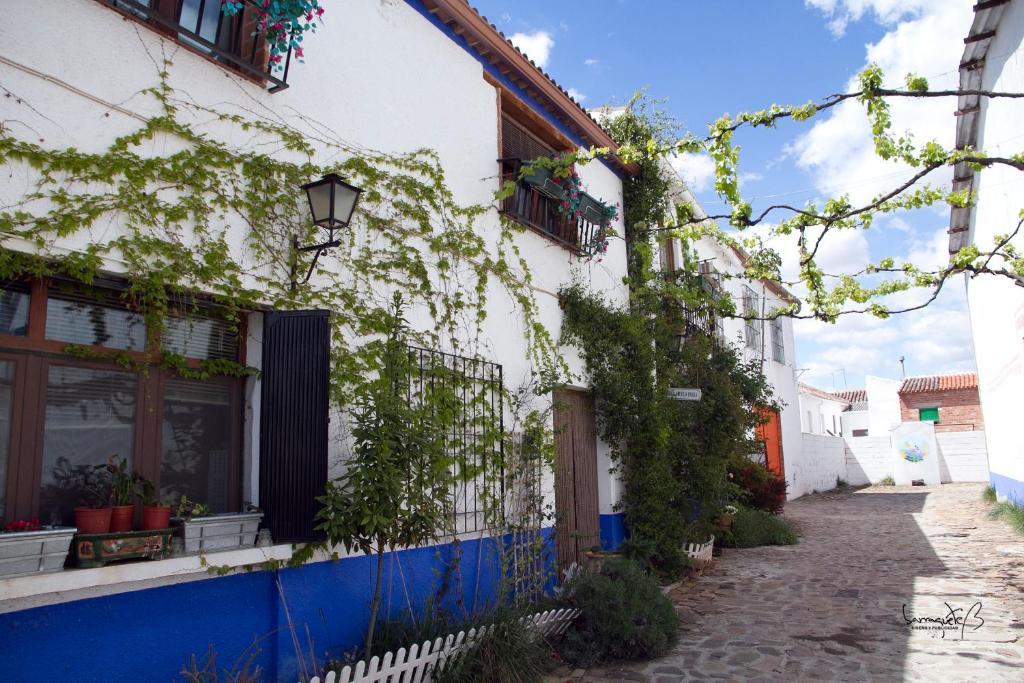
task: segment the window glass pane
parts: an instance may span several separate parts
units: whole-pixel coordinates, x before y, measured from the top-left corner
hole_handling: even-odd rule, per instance
[[[26,289],[14,288],[0,289],[0,334],[23,336],[27,334],[27,329],[30,297]]]
[[[233,422],[231,413],[230,386],[177,378],[168,380],[164,385],[161,478],[161,497],[175,499],[185,494],[189,499],[206,504],[215,512],[229,512],[231,433]]]
[[[205,359],[221,359],[238,360],[238,336],[231,323],[218,319],[171,316],[165,319],[164,329],[161,335],[161,349],[186,357]]]
[[[63,294],[49,297],[47,305],[46,338],[75,344],[94,345],[119,349],[141,351],[145,348],[146,335],[144,319],[140,314],[121,308],[97,303],[86,298]]]
[[[49,368],[47,388],[44,432],[40,520],[46,523],[73,524],[73,508],[82,503],[93,466],[105,463],[111,455],[127,459],[131,468],[138,378],[134,373],[54,365]]]
[[[12,391],[14,376],[14,363],[7,361],[0,361],[0,518],[7,522],[13,521],[7,518],[5,505],[6,481],[10,449],[11,418],[12,406]]]

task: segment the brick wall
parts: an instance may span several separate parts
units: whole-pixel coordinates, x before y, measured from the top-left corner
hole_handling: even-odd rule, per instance
[[[977,388],[948,391],[918,392],[899,395],[900,402],[901,418],[904,422],[919,421],[919,408],[939,407],[939,422],[935,424],[935,432],[982,431],[984,428]]]

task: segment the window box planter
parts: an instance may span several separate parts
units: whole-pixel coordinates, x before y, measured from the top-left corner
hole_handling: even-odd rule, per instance
[[[607,220],[607,216],[604,205],[598,200],[588,194],[581,192],[579,196],[579,213],[585,220],[598,225],[603,225]]]
[[[58,527],[32,531],[8,532],[0,533],[0,579],[62,570],[64,566],[72,539],[77,531],[76,527]]]
[[[179,537],[184,538],[185,554],[195,554],[254,546],[262,512],[251,513],[230,513],[191,518],[176,517],[171,519],[172,526]]]
[[[558,201],[562,201],[566,196],[567,192],[565,188],[555,179],[551,170],[546,168],[537,168],[533,172],[523,176],[522,180],[543,194]],[[533,162],[524,162],[528,165]]]
[[[104,534],[77,534],[74,539],[74,553],[77,566],[81,568],[103,567],[109,562],[128,559],[163,559],[169,555],[172,530],[168,529],[108,533]]]

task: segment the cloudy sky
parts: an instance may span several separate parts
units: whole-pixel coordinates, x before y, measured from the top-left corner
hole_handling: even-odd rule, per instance
[[[928,77],[931,88],[956,87],[958,65],[972,17],[972,0],[800,0],[709,2],[678,2],[674,0],[565,0],[556,4],[539,0],[473,0],[474,5],[586,107],[621,104],[643,86],[689,129],[699,133],[721,113],[760,109],[772,103],[801,103],[850,89],[856,74],[869,62],[877,62],[888,76],[886,85],[899,86],[909,71]],[[852,315],[835,324],[799,320],[795,322],[801,379],[827,389],[862,386],[865,374],[899,378],[901,355],[908,375],[974,369],[962,279],[949,282],[937,301],[925,310],[885,320]],[[740,134],[742,189],[756,207],[780,201],[795,205],[845,193],[861,202],[907,178],[907,169],[875,158],[862,108],[855,102],[848,102],[805,124],[783,124],[775,131]],[[878,219],[871,230],[831,234],[819,261],[827,272],[850,272],[885,256],[933,267],[945,261],[949,209],[937,208]],[[955,131],[954,100],[899,102],[892,107],[896,129],[910,129],[918,142],[934,139],[950,147]],[[725,208],[714,192],[711,160],[695,156],[677,160],[676,166],[710,214]],[[779,243],[788,277],[794,277],[794,243]],[[924,298],[923,293],[905,293],[889,303],[910,305]],[[935,183],[949,183],[949,173],[933,178]]]

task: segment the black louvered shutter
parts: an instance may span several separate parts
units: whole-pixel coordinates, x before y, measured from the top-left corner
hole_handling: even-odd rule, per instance
[[[315,498],[323,494],[327,477],[329,349],[330,339],[327,311],[286,311],[265,314],[263,336],[259,489],[264,526],[269,528],[276,542],[314,540],[323,535],[314,531],[314,517],[318,507]]]

